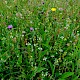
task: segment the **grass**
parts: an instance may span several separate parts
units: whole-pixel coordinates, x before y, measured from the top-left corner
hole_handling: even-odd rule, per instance
[[[80,78],[80,4],[79,6],[80,2],[79,0],[47,0],[49,1],[43,0],[1,0],[0,3],[0,79],[3,80],[69,80],[79,80]],[[12,25],[13,27],[12,29],[8,29],[8,25]],[[56,8],[56,11],[51,11],[52,8]],[[32,30],[29,29],[33,28],[32,29]]]

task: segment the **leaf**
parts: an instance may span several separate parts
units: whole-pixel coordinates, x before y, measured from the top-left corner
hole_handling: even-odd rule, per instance
[[[62,77],[60,78],[64,79],[68,77],[73,75],[75,73],[73,72],[66,72],[60,76]]]
[[[42,68],[37,68],[37,73],[38,73],[45,69],[45,68],[40,67]]]
[[[35,69],[32,73],[31,76],[31,78],[35,76],[36,76],[36,74],[44,70],[45,69],[47,68],[45,68],[39,67],[41,68],[38,67],[36,68]]]
[[[77,76],[73,78],[73,80],[77,80],[79,76]]]
[[[39,58],[41,59],[47,52],[47,50],[45,50],[40,54]]]
[[[17,65],[20,66],[22,62],[22,55],[20,55],[17,62]]]
[[[58,78],[60,79],[57,80],[66,80],[64,79]]]
[[[50,66],[52,73],[53,77],[54,77],[55,65],[53,67],[53,65],[48,59],[48,62]]]

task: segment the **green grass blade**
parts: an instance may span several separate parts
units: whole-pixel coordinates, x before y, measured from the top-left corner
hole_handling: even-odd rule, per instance
[[[63,79],[68,78],[68,77],[73,75],[75,73],[73,72],[66,72],[61,75],[61,79]]]
[[[36,69],[32,72],[31,77],[32,78],[36,76],[36,74],[46,69],[42,67],[39,68],[38,66],[37,68],[34,68]]]
[[[53,65],[48,59],[48,62],[50,66],[52,73],[53,78],[54,77],[55,65],[53,67]]]

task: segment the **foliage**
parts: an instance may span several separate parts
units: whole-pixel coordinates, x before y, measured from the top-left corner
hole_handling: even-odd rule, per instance
[[[79,80],[80,76],[80,6],[79,8],[80,1],[78,0],[1,0],[0,3],[0,79],[3,80],[48,80]]]

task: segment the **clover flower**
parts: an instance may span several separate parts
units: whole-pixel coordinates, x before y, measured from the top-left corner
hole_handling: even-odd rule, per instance
[[[12,25],[8,25],[8,29],[12,29],[14,27]]]
[[[32,27],[30,27],[30,31],[33,31],[35,29]]]

